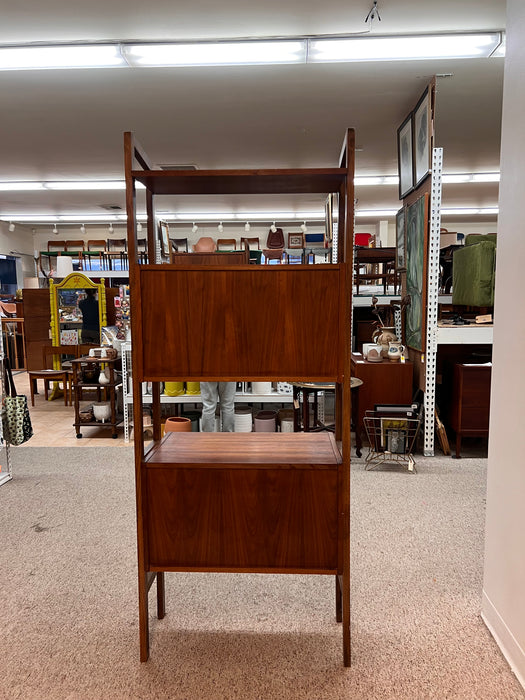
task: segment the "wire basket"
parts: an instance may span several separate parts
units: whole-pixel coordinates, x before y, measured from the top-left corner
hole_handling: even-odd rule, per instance
[[[365,470],[374,469],[383,464],[400,464],[407,467],[408,471],[412,473],[416,472],[413,450],[422,422],[422,411],[415,417],[409,417],[398,414],[394,415],[379,414],[375,411],[367,410],[365,414],[363,420],[369,444],[369,451],[365,459]]]

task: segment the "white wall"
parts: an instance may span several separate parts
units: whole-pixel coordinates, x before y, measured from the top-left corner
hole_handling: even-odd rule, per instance
[[[17,263],[17,287],[22,288],[24,277],[31,277],[35,275],[33,239],[32,230],[26,226],[16,225],[13,232],[9,232],[9,224],[0,220],[0,254],[5,255],[12,255],[18,258]]]
[[[523,88],[523,76],[525,69],[525,3],[521,0],[507,0],[507,55],[505,69],[501,163],[500,206],[495,301],[495,316],[487,497],[485,563],[482,615],[525,688],[525,460],[521,443],[525,422],[525,375],[521,361],[521,350],[525,345],[525,329],[522,299],[523,272],[525,268],[525,244],[523,208],[523,195],[525,168],[525,130],[522,123],[525,110],[525,92]]]

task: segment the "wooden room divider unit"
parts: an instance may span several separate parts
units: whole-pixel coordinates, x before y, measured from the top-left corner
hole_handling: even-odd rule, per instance
[[[165,572],[190,571],[277,573],[334,575],[336,586],[336,619],[342,623],[344,665],[350,666],[350,433],[351,411],[350,388],[354,180],[354,131],[347,131],[338,169],[175,171],[153,170],[131,132],[124,135],[132,332],[133,395],[138,547],[140,658],[144,662],[149,656],[148,591],[156,578],[158,619],[165,615]],[[339,200],[338,263],[331,264],[280,266],[231,265],[155,264],[156,237],[155,198],[161,195],[337,193]],[[336,382],[336,433],[169,433],[161,439],[160,414],[160,381],[278,381],[276,380]],[[137,244],[136,183],[146,186],[148,262],[141,265]],[[153,442],[144,445],[142,417],[142,382],[153,382]]]

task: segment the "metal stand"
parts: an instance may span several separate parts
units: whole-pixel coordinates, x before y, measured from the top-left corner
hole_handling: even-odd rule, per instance
[[[421,424],[421,414],[416,418],[385,416],[377,416],[374,411],[366,411],[363,420],[369,444],[369,451],[365,459],[365,470],[372,470],[384,464],[399,464],[407,467],[409,473],[416,473],[415,462],[413,455],[413,449]]]
[[[434,148],[432,155],[432,171],[430,213],[430,226],[428,260],[427,327],[425,355],[425,383],[424,406],[424,456],[434,456],[435,422],[435,401],[438,305],[439,289],[439,262],[441,215],[443,148]]]
[[[3,434],[3,424],[1,419],[0,422],[0,438],[5,450],[5,463],[0,463],[0,485],[1,485],[12,479],[12,471],[10,453],[10,445],[4,437]],[[4,376],[4,359],[3,334],[0,333],[0,396],[2,401],[5,395]]]

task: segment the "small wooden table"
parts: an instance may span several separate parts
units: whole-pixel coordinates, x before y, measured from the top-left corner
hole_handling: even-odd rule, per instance
[[[49,400],[49,382],[63,382],[64,404],[68,406],[68,392],[71,401],[71,371],[64,369],[57,370],[49,369],[42,370],[32,370],[28,372],[31,400],[31,405],[34,406],[34,396],[37,392],[37,380],[42,379],[44,383],[44,389],[45,401]]]
[[[327,425],[320,421],[318,415],[318,391],[335,391],[335,383],[301,382],[292,382],[293,390],[294,420],[294,432],[299,432],[301,429],[301,409],[300,394],[302,394],[302,424],[304,432],[316,432],[322,430],[326,430],[334,432],[335,428],[334,424]],[[354,427],[356,439],[356,454],[360,458],[362,444],[360,432],[355,427],[358,424],[354,417],[359,415],[359,387],[363,384],[363,380],[352,376],[351,382],[352,420]],[[313,421],[310,425],[309,397],[311,393],[313,396]]]

